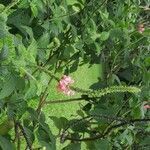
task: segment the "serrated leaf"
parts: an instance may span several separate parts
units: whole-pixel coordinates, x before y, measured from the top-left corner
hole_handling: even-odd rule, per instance
[[[1,50],[0,55],[0,61],[2,61],[6,59],[8,55],[9,49],[8,51],[8,46],[6,45],[4,45]]]
[[[29,99],[31,99],[36,96],[38,88],[37,89],[37,85],[36,82],[32,80],[31,82],[30,80],[30,84],[29,87],[26,92],[25,95],[25,97],[24,98],[28,100]]]
[[[31,58],[33,57],[33,61],[35,59],[37,52],[37,44],[36,40],[33,39],[30,45],[28,46],[27,51],[28,51]]]
[[[0,16],[0,38],[3,38],[7,35],[8,31],[6,23],[7,19],[7,15],[3,13],[1,13]]]
[[[88,129],[87,128],[89,125],[87,120],[81,120],[83,121],[76,119],[72,120],[70,120],[69,125],[70,123],[70,127],[73,131],[78,132],[86,132]]]
[[[39,38],[37,44],[38,42],[38,47],[41,48],[47,48],[47,46],[49,43],[50,38],[50,34],[46,32],[47,33],[43,33],[43,35]]]
[[[6,82],[5,82],[1,91],[0,92],[0,99],[2,99],[9,96],[14,90],[15,88],[15,81],[13,76],[8,76],[10,77],[6,78]]]

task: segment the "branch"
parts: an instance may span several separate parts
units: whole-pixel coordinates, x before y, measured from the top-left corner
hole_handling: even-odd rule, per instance
[[[53,78],[54,77],[51,77],[46,88],[45,89],[40,99],[40,102],[39,102],[37,110],[38,114],[40,114],[41,109],[44,104],[46,99],[48,95],[46,94],[49,86]]]
[[[45,68],[41,66],[33,65],[29,65],[29,67],[34,67],[48,74],[52,77],[57,81],[61,80],[53,74],[48,70]],[[55,72],[56,74],[56,71]]]
[[[38,67],[39,69],[43,69],[42,70],[47,72],[50,76],[51,77],[46,88],[45,89],[42,96],[41,97],[37,110],[37,111],[39,115],[42,107],[43,107],[48,96],[47,92],[50,84],[52,81],[54,79],[58,81],[59,81],[59,78],[55,77],[49,70],[45,70],[45,68],[43,67]],[[56,73],[59,68],[61,64],[61,62],[57,67],[57,63],[56,62],[56,67],[54,73]]]
[[[123,126],[125,125],[134,123],[139,122],[149,122],[150,120],[150,119],[133,119],[135,120],[130,120],[127,122],[123,122],[119,124],[115,125],[114,125],[109,128],[108,129],[103,135],[100,134],[94,137],[80,138],[81,139],[77,138],[74,138],[66,136],[65,139],[65,140],[78,141],[91,141],[96,140],[102,138],[103,138],[109,134],[112,130]]]

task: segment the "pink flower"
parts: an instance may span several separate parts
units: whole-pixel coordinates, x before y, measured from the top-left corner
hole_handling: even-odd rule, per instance
[[[144,25],[143,24],[139,24],[138,27],[138,32],[142,34],[145,30]]]
[[[74,79],[73,81],[70,76],[63,75],[63,76],[59,82],[57,86],[57,89],[61,92],[62,92],[67,95],[70,96],[75,94],[75,92],[71,90],[69,86],[70,86],[70,84],[74,83]]]
[[[150,109],[150,105],[146,104],[148,105],[144,105],[145,110],[146,109]]]

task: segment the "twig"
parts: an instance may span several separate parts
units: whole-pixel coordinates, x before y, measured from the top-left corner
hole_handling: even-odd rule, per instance
[[[77,138],[67,137],[66,135],[65,140],[78,141],[91,141],[96,140],[102,138],[103,138],[110,133],[113,129],[121,127],[128,124],[139,122],[149,122],[150,120],[150,119],[132,119],[134,120],[130,120],[127,122],[123,122],[119,124],[111,126],[103,135],[99,134],[99,135],[93,137],[81,138]]]
[[[46,94],[49,86],[53,78],[54,77],[51,77],[46,88],[45,89],[40,99],[40,102],[39,102],[37,110],[38,114],[40,114],[41,109],[48,95]]]
[[[102,114],[98,115],[90,115],[85,117],[81,119],[79,119],[73,123],[68,125],[63,131],[61,135],[61,142],[62,144],[65,140],[65,137],[67,137],[67,133],[66,132],[69,128],[81,123],[82,122],[88,120],[86,119],[90,119],[87,121],[90,121],[94,119],[95,118],[102,118],[110,120],[114,120],[118,121],[127,122],[126,120],[122,118],[109,116],[105,115],[100,115]]]
[[[52,77],[57,81],[59,81],[59,78],[53,75],[50,71],[45,68],[41,66],[31,65],[28,66],[30,67],[34,67],[48,74]],[[56,71],[55,72],[56,74]]]
[[[42,96],[41,97],[37,110],[37,111],[39,115],[42,107],[43,107],[48,96],[47,92],[50,84],[52,81],[54,79],[58,81],[59,81],[59,78],[55,77],[50,71],[44,69],[46,68],[43,67],[38,67],[45,71],[49,74],[51,78],[50,79],[47,86],[44,91]],[[59,68],[61,64],[61,62],[57,67],[57,63],[56,62],[56,67],[54,73],[56,73]]]

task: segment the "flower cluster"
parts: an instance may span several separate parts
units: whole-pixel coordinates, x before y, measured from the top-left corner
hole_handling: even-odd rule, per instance
[[[75,94],[76,93],[72,90],[71,90],[69,86],[70,86],[70,84],[74,83],[74,79],[73,81],[70,76],[63,75],[63,76],[60,80],[57,86],[57,89],[61,92],[62,92],[67,95],[70,96]]]
[[[150,109],[150,105],[146,104],[148,105],[144,105],[145,110],[146,109]]]
[[[143,24],[139,24],[138,27],[138,32],[142,34],[143,33],[145,29]]]

